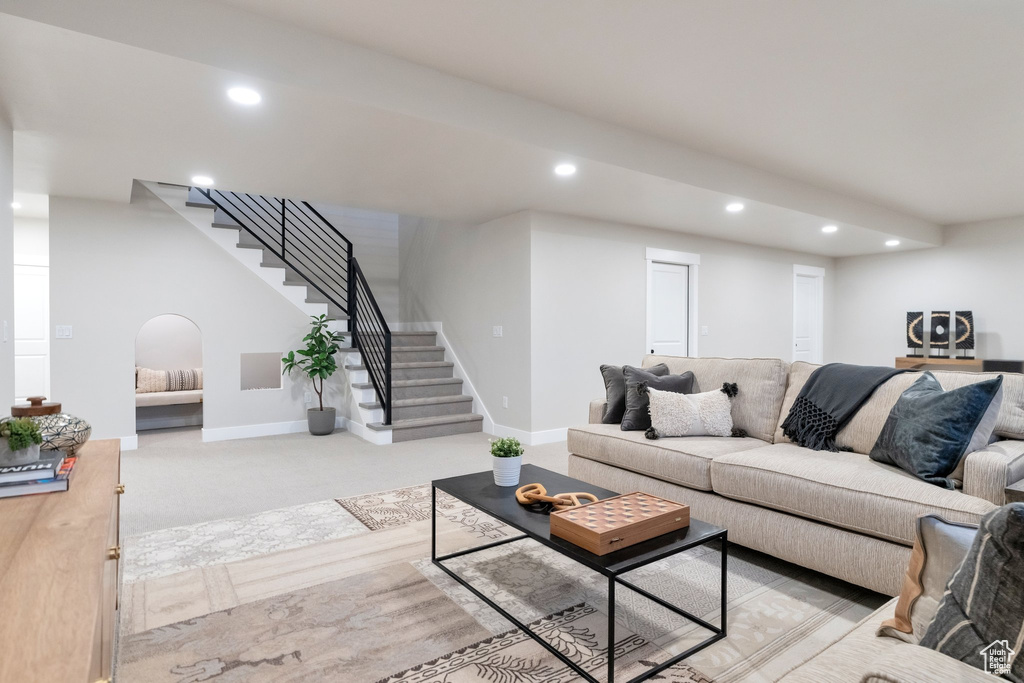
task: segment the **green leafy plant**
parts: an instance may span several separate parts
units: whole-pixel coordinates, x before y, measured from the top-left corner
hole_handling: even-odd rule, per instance
[[[328,329],[327,315],[311,316],[311,331],[301,340],[306,343],[305,348],[290,352],[281,360],[284,365],[282,374],[287,374],[297,369],[309,377],[318,396],[320,409],[324,410],[323,401],[324,381],[335,373],[338,367],[335,356],[340,350],[340,342],[344,341],[344,336]]]
[[[41,444],[43,440],[41,432],[37,424],[29,418],[17,418],[0,423],[0,438],[7,438],[11,451],[18,451],[29,447],[34,444]]]
[[[509,457],[515,457],[523,455],[524,450],[518,439],[511,437],[506,437],[491,441],[491,456],[504,458]]]

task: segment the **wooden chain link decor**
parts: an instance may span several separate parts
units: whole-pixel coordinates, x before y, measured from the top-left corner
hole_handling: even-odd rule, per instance
[[[523,486],[516,490],[516,498],[519,503],[525,505],[531,505],[543,503],[547,503],[557,510],[564,510],[600,500],[595,495],[585,492],[561,493],[553,496],[549,496],[544,486],[538,483]]]

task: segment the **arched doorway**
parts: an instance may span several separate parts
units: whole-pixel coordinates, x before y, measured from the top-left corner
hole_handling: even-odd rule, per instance
[[[177,427],[201,427],[203,423],[203,360],[201,331],[193,321],[178,314],[164,314],[152,318],[142,325],[136,337],[135,362],[136,409],[136,431]]]

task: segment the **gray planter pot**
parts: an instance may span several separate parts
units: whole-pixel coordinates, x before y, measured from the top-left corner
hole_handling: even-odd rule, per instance
[[[33,444],[26,448],[15,451],[11,451],[8,443],[6,439],[0,439],[0,466],[13,466],[30,464],[40,460],[40,445]]]
[[[336,417],[336,409],[332,407],[322,409],[307,409],[307,417],[309,432],[313,435],[327,435],[332,433],[335,429]]]

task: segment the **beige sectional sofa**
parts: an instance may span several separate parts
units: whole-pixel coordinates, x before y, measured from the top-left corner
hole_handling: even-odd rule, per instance
[[[961,467],[962,489],[948,490],[929,484],[899,469],[872,461],[868,455],[897,397],[917,378],[913,373],[898,375],[882,385],[838,436],[837,443],[850,452],[818,452],[796,446],[783,437],[780,426],[805,381],[817,366],[771,359],[697,359],[647,355],[643,367],[665,362],[673,373],[694,372],[698,391],[714,390],[726,382],[737,382],[740,391],[733,404],[734,425],[747,431],[746,438],[688,437],[647,440],[642,432],[622,432],[617,425],[600,424],[604,399],[592,402],[589,425],[568,430],[569,475],[618,491],[642,490],[689,504],[693,516],[728,528],[730,541],[889,595],[899,594],[915,533],[915,518],[921,514],[936,513],[950,521],[977,523],[981,516],[1003,503],[1005,486],[1024,478],[1024,375],[1004,375],[1002,404],[995,431],[1002,439],[967,457]],[[978,373],[936,372],[937,377],[947,390],[993,376]]]

